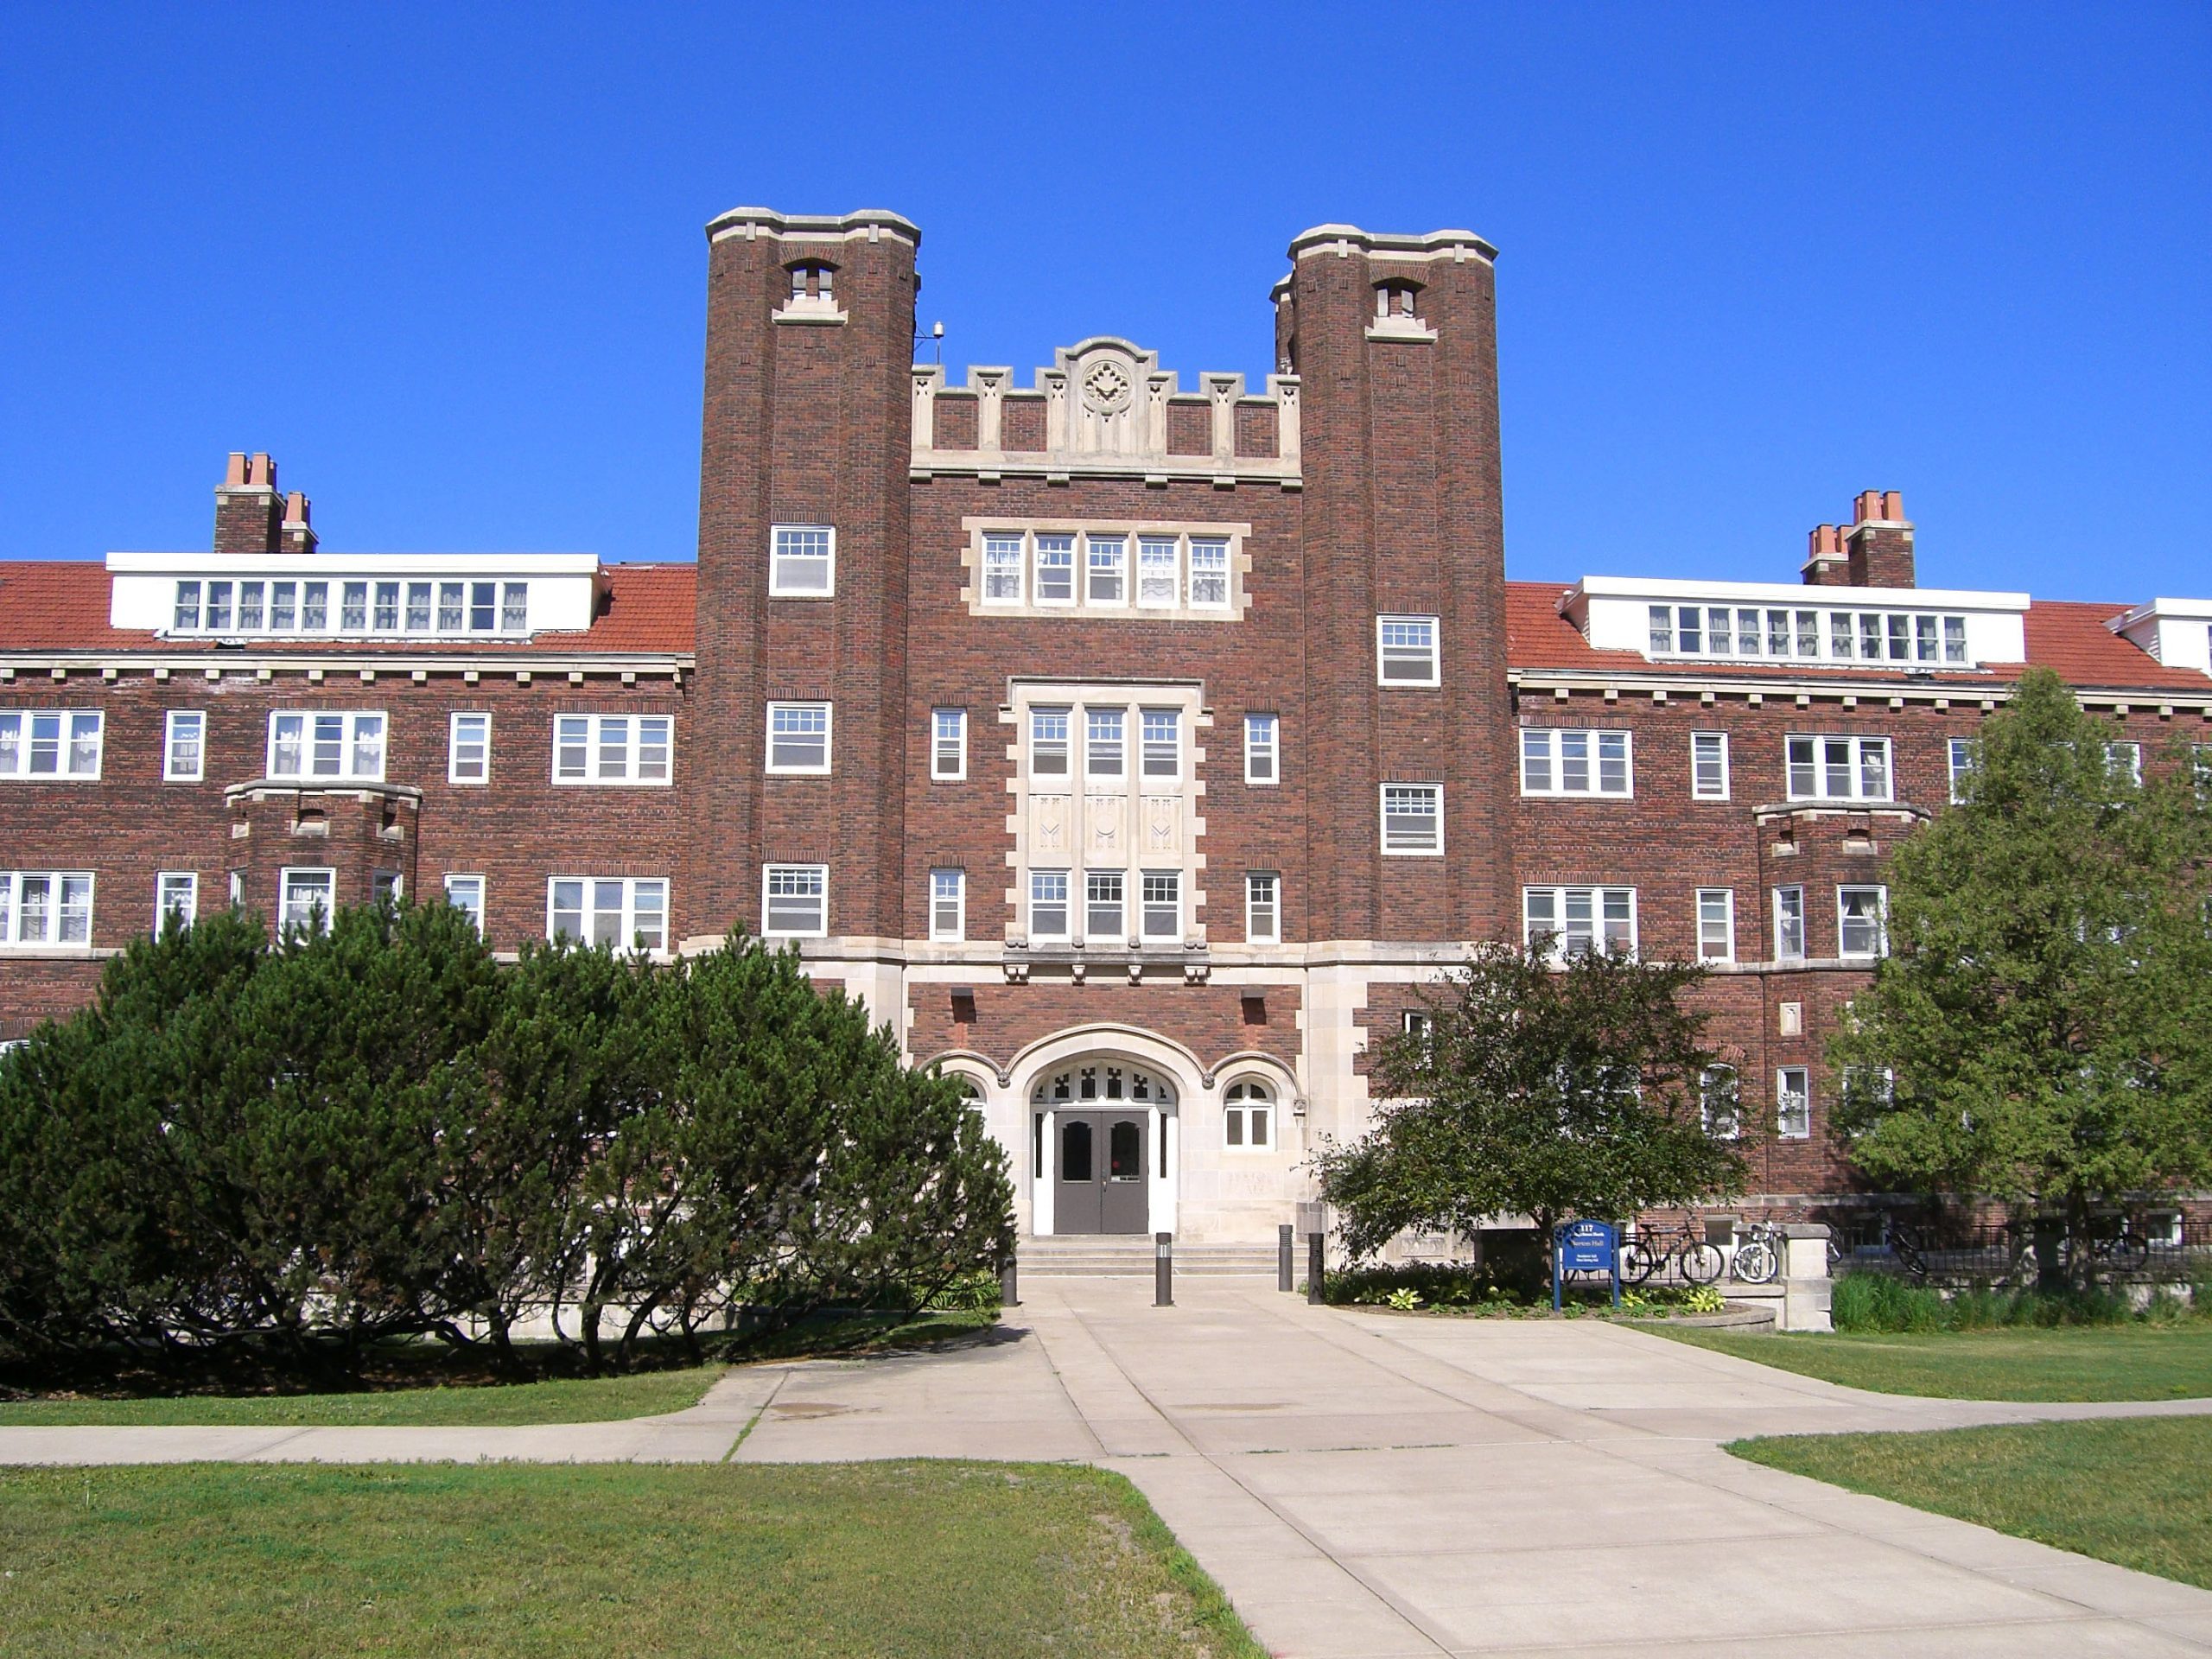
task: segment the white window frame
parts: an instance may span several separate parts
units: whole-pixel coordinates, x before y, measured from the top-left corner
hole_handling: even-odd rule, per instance
[[[1732,888],[1696,890],[1697,958],[1700,961],[1730,963],[1736,962],[1734,895]],[[1710,948],[1714,942],[1710,930],[1717,924],[1721,930],[1718,950]]]
[[[1068,704],[1032,705],[1027,711],[1023,749],[1025,767],[1030,779],[1061,779],[1063,787],[1072,788],[1077,773],[1076,741],[1077,710]],[[1044,740],[1057,747],[1063,764],[1058,772],[1042,772],[1037,765],[1039,721],[1056,717],[1062,722],[1062,734],[1057,739]]]
[[[334,867],[284,867],[280,869],[277,913],[279,936],[290,934],[296,928],[304,933],[328,932],[336,909]],[[295,881],[309,886],[309,879],[320,877],[321,891],[321,926],[313,927],[315,899],[308,895],[300,914],[295,914]]]
[[[1979,740],[1967,737],[1954,737],[1948,740],[1947,748],[1948,799],[1953,804],[1959,804],[1963,798],[1961,783],[1975,766]]]
[[[1279,872],[1248,872],[1245,879],[1246,896],[1245,909],[1246,938],[1248,943],[1272,944],[1281,943],[1281,879]]]
[[[1700,1074],[1698,1085],[1700,1123],[1706,1133],[1713,1139],[1732,1141],[1741,1138],[1743,1107],[1740,1075],[1736,1068],[1720,1063],[1707,1066]],[[1733,1089],[1733,1104],[1723,1110],[1716,1110],[1716,1095],[1725,1087]]]
[[[1154,869],[1138,872],[1138,936],[1146,945],[1166,941],[1179,944],[1184,938],[1184,874],[1179,869]],[[1172,927],[1162,928],[1155,926],[1168,903],[1173,905]],[[1155,889],[1164,887],[1171,897],[1164,900],[1155,896]]]
[[[1027,537],[1020,531],[983,531],[981,538],[980,602],[987,606],[1022,607],[1027,601]],[[993,592],[994,584],[1011,576],[1011,592]],[[1010,563],[1003,556],[1010,552]]]
[[[1181,783],[1183,770],[1183,723],[1181,709],[1141,708],[1135,714],[1137,777],[1141,789],[1148,791]],[[1155,762],[1161,759],[1160,741],[1151,734],[1152,725],[1164,719],[1170,730],[1166,756],[1168,770],[1155,770]]]
[[[940,707],[931,709],[930,731],[930,778],[935,781],[961,781],[966,778],[967,755],[968,714],[964,708]]]
[[[63,870],[0,870],[0,945],[35,950],[73,947],[90,950],[93,938],[96,877],[93,872]],[[24,913],[22,889],[26,881],[42,880],[48,884],[45,913],[47,932],[38,938],[27,938],[21,936]],[[63,938],[63,925],[72,907],[67,902],[71,884],[82,883],[82,938]]]
[[[1802,884],[1780,884],[1772,888],[1773,944],[1774,960],[1780,962],[1801,962],[1810,959],[1808,923],[1804,900],[1805,889]],[[1795,924],[1797,936],[1796,950],[1789,949],[1785,928],[1791,906],[1785,895],[1794,895]]]
[[[196,921],[199,876],[196,871],[164,870],[156,873],[156,906],[153,931],[157,937],[162,931],[172,909],[178,912],[184,925],[189,925]]]
[[[1274,1152],[1276,1146],[1276,1129],[1281,1104],[1276,1089],[1265,1080],[1247,1076],[1236,1078],[1224,1087],[1224,1152],[1231,1154]],[[1256,1139],[1251,1132],[1256,1119],[1262,1132]]]
[[[1381,852],[1386,857],[1443,857],[1445,849],[1443,786],[1441,783],[1395,782],[1381,785],[1379,798]],[[1433,842],[1427,845],[1392,844],[1390,828],[1392,794],[1404,795],[1417,791],[1425,793],[1433,805],[1433,818],[1436,828]],[[1402,810],[1400,817],[1408,816]]]
[[[205,779],[207,717],[205,710],[170,710],[166,712],[164,726],[162,781],[167,782],[200,782]],[[178,763],[180,744],[189,742],[192,762],[188,769],[180,769]]]
[[[1376,685],[1401,689],[1440,686],[1440,620],[1435,615],[1380,614],[1376,618]],[[1390,629],[1423,627],[1427,630],[1426,645],[1407,640],[1386,642],[1386,635]],[[1426,675],[1418,677],[1388,672],[1393,664],[1426,663]]]
[[[1521,728],[1521,794],[1525,798],[1588,798],[1618,799],[1634,798],[1632,733],[1621,728]],[[1570,757],[1580,762],[1586,787],[1567,787],[1567,768]],[[1618,763],[1620,781],[1618,788],[1605,787],[1605,773],[1609,760]],[[1607,758],[1603,752],[1617,740],[1619,753]],[[1580,756],[1570,756],[1570,751],[1578,747],[1583,751]]]
[[[551,781],[557,787],[669,787],[673,784],[674,716],[668,714],[602,714],[559,710],[553,715]],[[565,728],[578,721],[585,722],[585,758],[583,776],[563,776],[562,761]],[[658,721],[663,730],[664,772],[659,777],[639,777],[645,749],[644,733],[646,721]],[[620,721],[625,727],[621,745],[623,771],[620,776],[601,776],[601,766],[607,726]]]
[[[1068,868],[1032,869],[1028,873],[1026,918],[1029,938],[1033,941],[1065,941],[1072,938],[1074,874]],[[1039,904],[1049,906],[1056,901],[1062,915],[1058,931],[1039,926]],[[1041,897],[1042,887],[1057,877],[1060,892],[1057,901]]]
[[[1203,611],[1226,611],[1232,602],[1231,558],[1230,543],[1226,537],[1192,535],[1187,538],[1186,602],[1190,609]],[[1199,598],[1199,550],[1208,550],[1208,578],[1214,575],[1212,555],[1217,549],[1219,554],[1218,572],[1221,595],[1217,600]]]
[[[492,716],[488,711],[455,711],[449,715],[448,751],[448,782],[456,785],[488,786],[491,754]],[[462,728],[463,721],[481,722],[480,769],[473,774],[463,771],[463,747]]]
[[[769,531],[770,598],[824,600],[836,597],[836,531],[833,524],[794,522],[773,524]],[[825,550],[823,553],[785,551],[785,539],[817,534],[826,538]],[[787,571],[785,561],[792,561],[797,568],[821,569],[822,586],[796,585],[790,578],[797,570]]]
[[[101,780],[105,750],[105,716],[101,710],[25,707],[0,709],[0,732],[8,734],[3,747],[0,747],[0,778],[38,783],[91,783]],[[32,770],[35,750],[41,741],[36,729],[42,720],[54,721],[53,747],[55,766],[51,772]],[[90,722],[92,765],[86,771],[73,766],[82,737],[80,723]]]
[[[1083,709],[1083,777],[1087,783],[1093,779],[1113,782],[1126,782],[1129,775],[1128,710],[1120,706],[1085,706]],[[1110,753],[1115,764],[1110,771],[1099,770],[1100,758]],[[1096,735],[1095,726],[1103,723],[1114,733],[1109,739]]]
[[[1640,955],[1638,892],[1635,887],[1620,884],[1535,884],[1522,887],[1522,942],[1524,949],[1532,947],[1539,930],[1549,935],[1547,958],[1557,963],[1611,942],[1607,909],[1615,898],[1625,895],[1626,957],[1633,961]],[[1588,909],[1589,932],[1582,937],[1573,931],[1572,911],[1578,897]],[[1532,899],[1541,895],[1548,898],[1553,925],[1538,930]],[[1578,938],[1586,938],[1586,943],[1577,944]]]
[[[652,956],[667,956],[671,926],[671,882],[666,877],[625,877],[558,874],[547,878],[545,938],[550,942],[561,937],[556,926],[558,890],[563,884],[575,884],[582,889],[576,911],[581,931],[569,936],[586,949],[599,944],[590,937],[600,911],[597,889],[600,884],[613,884],[620,887],[620,938],[613,943],[618,955],[639,950]],[[647,888],[657,889],[661,938],[658,944],[637,944],[640,893]]]
[[[1273,713],[1255,712],[1244,715],[1244,779],[1249,786],[1275,786],[1281,784],[1280,716]]]
[[[929,938],[934,942],[958,943],[965,939],[965,870],[956,867],[941,867],[929,870]]]
[[[1792,801],[1844,801],[1884,803],[1896,800],[1895,747],[1889,737],[1847,734],[1789,734],[1785,740],[1785,798]],[[1827,792],[1830,763],[1829,744],[1848,744],[1847,772],[1851,792],[1840,795]],[[1882,755],[1885,790],[1878,796],[1864,791],[1868,752],[1878,748]],[[1813,744],[1811,761],[1813,791],[1802,793],[1797,788],[1796,753],[1799,744]]]
[[[761,938],[823,938],[828,937],[829,869],[825,864],[764,863],[761,885]],[[819,899],[819,915],[813,927],[771,926],[772,890],[779,878],[788,881],[795,877],[813,882]],[[772,896],[788,901],[801,895],[788,892]]]
[[[1696,800],[1726,801],[1731,798],[1730,757],[1728,734],[1724,732],[1693,732],[1692,736],[1691,773],[1692,798]],[[1707,757],[1700,752],[1707,745],[1717,750],[1719,770],[1719,786],[1717,790],[1707,788],[1701,773]]]
[[[1775,1103],[1777,1139],[1788,1140],[1808,1140],[1811,1135],[1812,1085],[1810,1067],[1801,1065],[1785,1065],[1777,1068]],[[1792,1102],[1795,1105],[1799,1126],[1792,1128]]]
[[[2107,774],[2118,770],[2124,770],[2133,786],[2140,789],[2143,780],[2141,741],[2133,740],[2112,740],[2104,744],[2105,762]]]
[[[269,715],[265,776],[321,782],[383,782],[389,764],[391,725],[387,714],[378,710],[339,710],[327,709],[276,709]],[[316,723],[334,719],[340,721],[340,769],[334,773],[314,770],[313,747],[317,743]],[[297,771],[278,771],[279,736],[283,721],[301,721]],[[353,763],[362,742],[362,729],[372,722],[376,726],[378,763],[373,772],[354,771]]]
[[[1082,926],[1079,936],[1090,944],[1119,945],[1128,937],[1128,872],[1121,869],[1082,871]],[[1109,902],[1098,896],[1097,884],[1111,883],[1113,918],[1110,926],[1100,927],[1093,907]],[[1071,911],[1074,899],[1072,874],[1071,878]],[[1074,925],[1071,912],[1070,926],[1072,935]]]
[[[1081,537],[1073,531],[1045,531],[1032,533],[1028,537],[1037,572],[1034,590],[1034,603],[1040,607],[1076,607],[1081,603],[1087,571]],[[1047,595],[1044,589],[1044,555],[1046,550],[1041,543],[1048,537],[1055,543],[1051,552],[1065,552],[1068,590],[1065,595]]]
[[[486,934],[485,912],[488,893],[488,885],[486,876],[480,874],[450,873],[444,876],[442,885],[447,903],[467,914],[480,937]],[[473,883],[474,902],[464,902],[455,895],[469,888]]]
[[[1180,537],[1171,533],[1140,532],[1136,535],[1133,591],[1136,607],[1147,610],[1173,610],[1180,608],[1183,601],[1183,564]],[[1164,595],[1147,599],[1146,593],[1147,580],[1156,587],[1165,581]],[[1165,573],[1160,569],[1157,556],[1163,548],[1166,556]],[[1154,556],[1147,570],[1147,554]]]
[[[1836,888],[1838,957],[1847,960],[1874,960],[1888,956],[1887,917],[1887,887],[1875,884],[1841,884]],[[1846,927],[1847,895],[1868,893],[1874,895],[1876,942],[1872,950],[1856,950],[1847,948]]]
[[[832,702],[825,700],[777,700],[767,702],[764,732],[764,765],[767,775],[808,776],[830,775],[833,766],[834,712]],[[822,754],[821,763],[806,765],[779,764],[775,758],[778,737],[777,720],[779,714],[819,711],[822,723],[819,734]],[[813,736],[813,733],[797,735]]]
[[[1119,531],[1084,535],[1082,554],[1082,602],[1084,607],[1118,610],[1130,609],[1130,534]],[[1109,575],[1118,591],[1115,597],[1099,597],[1095,585],[1099,576]],[[1095,559],[1095,554],[1110,551],[1112,558],[1101,562]]]

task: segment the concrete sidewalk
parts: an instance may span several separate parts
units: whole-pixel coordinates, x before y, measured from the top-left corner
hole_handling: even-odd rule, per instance
[[[745,1369],[690,1411],[639,1421],[504,1429],[0,1429],[0,1462],[444,1459],[798,1461],[921,1456],[1085,1460],[1133,1479],[1274,1652],[1312,1659],[1481,1654],[2152,1656],[2212,1653],[2212,1594],[1732,1459],[1718,1443],[1745,1433],[1944,1427],[1985,1422],[2212,1409],[2212,1402],[2069,1407],[1923,1400],[1864,1394],[1604,1324],[1433,1320],[1313,1308],[1248,1280],[1185,1281],[1174,1309],[1153,1309],[1147,1281],[1037,1278],[993,1338],[950,1352]]]

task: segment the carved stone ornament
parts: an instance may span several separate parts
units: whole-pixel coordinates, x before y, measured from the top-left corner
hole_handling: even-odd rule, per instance
[[[1128,405],[1134,389],[1130,378],[1118,364],[1109,361],[1098,364],[1084,379],[1082,388],[1086,405],[1098,414],[1116,414]]]

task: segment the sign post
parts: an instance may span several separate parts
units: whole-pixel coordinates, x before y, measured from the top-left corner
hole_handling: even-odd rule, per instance
[[[1577,1220],[1561,1224],[1555,1230],[1553,1256],[1553,1283],[1554,1311],[1561,1309],[1563,1279],[1567,1272],[1607,1271],[1610,1277],[1612,1304],[1619,1306],[1620,1289],[1618,1229],[1611,1222]]]

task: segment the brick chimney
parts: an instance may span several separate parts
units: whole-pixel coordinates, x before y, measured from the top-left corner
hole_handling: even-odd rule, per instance
[[[280,530],[281,548],[286,554],[311,555],[315,550],[317,537],[310,526],[310,502],[304,493],[295,491],[284,497],[284,511]]]
[[[229,455],[226,480],[217,489],[213,551],[218,554],[267,554],[279,551],[283,544],[280,535],[284,505],[276,488],[276,466],[269,454],[233,452]]]
[[[1853,520],[1847,527],[1822,524],[1810,531],[1808,556],[1802,569],[1802,580],[1808,585],[1910,588],[1915,586],[1914,525],[1904,517],[1900,492],[1865,491],[1854,499]]]

